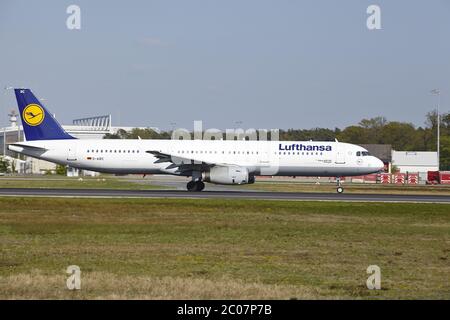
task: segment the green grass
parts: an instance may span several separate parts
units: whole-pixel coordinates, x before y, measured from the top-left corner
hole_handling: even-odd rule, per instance
[[[77,177],[67,177],[51,175],[47,176],[23,177],[0,177],[0,188],[48,188],[71,189],[132,189],[134,190],[141,189],[145,190],[150,189],[160,189],[161,187],[156,185],[146,184],[129,181],[111,176],[89,177],[82,177],[81,179]]]
[[[242,298],[317,299],[356,298],[371,299],[450,298],[450,206],[438,204],[404,204],[220,200],[112,199],[86,199],[0,198],[0,298]],[[80,266],[82,271],[82,290],[73,293],[65,288],[65,269],[72,264]],[[371,291],[366,288],[366,268],[373,264],[380,266],[382,274],[382,290]]]

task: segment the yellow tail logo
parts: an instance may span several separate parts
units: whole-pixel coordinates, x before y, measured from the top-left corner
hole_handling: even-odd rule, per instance
[[[43,108],[39,105],[35,104],[29,104],[24,108],[23,113],[23,119],[28,125],[32,126],[36,126],[40,124],[41,124],[44,119],[45,115]]]

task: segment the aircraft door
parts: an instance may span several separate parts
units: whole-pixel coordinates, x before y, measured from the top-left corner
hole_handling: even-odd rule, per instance
[[[336,164],[345,164],[346,162],[345,153],[345,149],[342,145],[338,144],[337,145],[337,149],[335,161]]]
[[[77,159],[77,152],[76,144],[71,144],[73,145],[69,145],[68,149],[67,160],[70,161],[76,161]]]

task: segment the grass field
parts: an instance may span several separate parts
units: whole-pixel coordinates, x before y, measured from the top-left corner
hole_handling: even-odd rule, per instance
[[[153,298],[184,299],[211,298],[340,299],[425,298],[450,299],[450,206],[437,204],[404,204],[227,200],[91,199],[0,198],[0,299],[59,298],[69,299],[88,298]],[[366,288],[366,268],[373,264],[380,266],[382,275],[382,290],[372,291]],[[74,264],[81,267],[81,291],[69,291],[66,287],[66,267]]]

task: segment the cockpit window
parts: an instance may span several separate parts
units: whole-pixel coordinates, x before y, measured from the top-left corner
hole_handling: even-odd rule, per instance
[[[356,156],[360,157],[361,156],[369,156],[370,154],[369,152],[365,151],[358,151],[357,153],[356,151]]]

